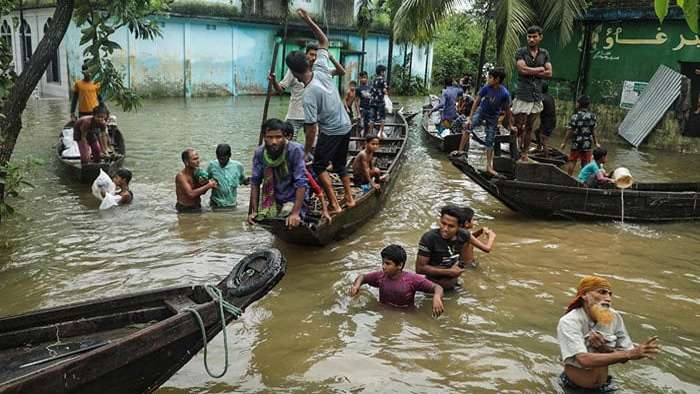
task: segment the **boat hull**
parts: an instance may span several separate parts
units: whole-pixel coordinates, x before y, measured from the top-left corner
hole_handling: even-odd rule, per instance
[[[80,160],[63,158],[61,154],[64,148],[63,144],[61,140],[61,135],[59,134],[58,142],[55,149],[58,160],[68,177],[82,183],[92,183],[97,177],[101,170],[110,175],[115,173],[118,169],[122,167],[126,153],[125,141],[123,135],[117,126],[108,126],[113,139],[115,151],[121,155],[119,158],[106,162],[81,164]],[[72,127],[72,123],[68,123],[65,127]]]

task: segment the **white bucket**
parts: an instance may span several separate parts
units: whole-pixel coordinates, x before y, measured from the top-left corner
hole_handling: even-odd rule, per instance
[[[615,181],[615,185],[619,188],[624,189],[631,187],[633,184],[633,178],[631,174],[627,168],[621,167],[615,170],[612,175],[612,179]]]

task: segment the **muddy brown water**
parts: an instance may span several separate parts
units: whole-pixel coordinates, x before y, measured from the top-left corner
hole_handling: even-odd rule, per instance
[[[177,216],[174,211],[174,176],[181,167],[179,152],[188,145],[199,149],[203,162],[214,158],[214,145],[225,141],[233,147],[233,156],[249,170],[253,148],[257,140],[263,97],[218,99],[147,101],[139,113],[116,115],[127,140],[128,155],[125,164],[135,172],[132,187],[136,198],[132,206],[101,213],[88,187],[68,181],[51,152],[69,105],[63,101],[36,101],[29,104],[14,158],[32,156],[44,162],[31,177],[37,188],[27,190],[16,204],[19,214],[0,225],[0,316],[78,301],[179,284],[216,282],[226,275],[238,259],[259,246],[276,246],[288,257],[288,275],[273,292],[250,308],[241,320],[228,326],[231,368],[223,379],[210,379],[204,371],[201,352],[160,389],[160,393],[251,392],[558,392],[556,378],[560,370],[555,327],[582,274],[597,274],[611,277],[614,287],[614,306],[623,312],[627,327],[635,342],[656,334],[665,348],[664,354],[655,361],[630,362],[610,368],[626,392],[700,392],[700,224],[694,223],[651,225],[531,220],[509,210],[456,170],[413,129],[405,165],[386,207],[351,238],[318,250],[276,242],[267,232],[244,225],[249,191],[241,188],[237,212]],[[438,209],[448,201],[474,207],[480,223],[497,231],[496,247],[490,255],[479,255],[480,268],[465,272],[463,289],[446,295],[444,316],[436,320],[430,317],[430,297],[418,297],[418,311],[405,312],[384,308],[377,301],[377,291],[365,289],[353,300],[345,294],[356,274],[379,268],[379,251],[390,242],[406,246],[410,258],[406,268],[413,270],[418,239],[435,222]],[[624,164],[639,181],[700,181],[698,156],[631,149],[620,140],[604,141],[610,151],[609,169]],[[210,344],[210,362],[216,371],[224,361],[221,335]],[[283,117],[286,107],[285,99],[273,99],[271,112]],[[423,99],[403,99],[405,106],[418,110]],[[473,150],[474,160],[480,160],[481,149]]]

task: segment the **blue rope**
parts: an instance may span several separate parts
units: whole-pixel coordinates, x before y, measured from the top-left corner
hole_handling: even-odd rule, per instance
[[[202,334],[202,338],[204,346],[204,364],[206,372],[213,378],[220,378],[224,376],[227,371],[229,365],[227,337],[226,328],[225,311],[237,318],[241,316],[243,312],[241,309],[232,304],[231,304],[224,300],[221,290],[212,285],[206,285],[205,290],[210,297],[219,304],[219,312],[221,320],[225,354],[225,363],[223,371],[219,374],[212,373],[208,366],[207,355],[207,346],[208,346],[205,327],[202,318],[196,309],[188,307],[182,310],[192,313],[200,328]]]

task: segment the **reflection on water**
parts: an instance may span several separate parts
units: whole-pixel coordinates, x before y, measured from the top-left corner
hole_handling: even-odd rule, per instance
[[[696,327],[700,312],[700,228],[695,222],[660,225],[609,223],[546,222],[529,219],[507,209],[451,166],[441,153],[428,148],[415,129],[409,145],[406,164],[386,207],[351,238],[320,250],[288,245],[244,224],[249,189],[240,190],[238,211],[179,216],[174,213],[174,176],[181,167],[180,152],[189,145],[199,150],[203,161],[214,159],[215,145],[224,142],[232,145],[233,157],[249,168],[264,99],[249,98],[146,102],[143,112],[119,115],[119,123],[127,139],[127,166],[133,170],[134,205],[100,213],[88,187],[71,183],[59,168],[50,151],[67,112],[67,102],[43,100],[29,105],[15,158],[31,155],[45,161],[33,181],[38,186],[17,203],[20,214],[0,226],[0,314],[4,315],[93,298],[179,284],[218,282],[242,256],[258,247],[271,245],[282,249],[289,263],[288,275],[271,294],[251,307],[239,322],[229,325],[231,368],[224,378],[216,380],[205,375],[200,354],[160,389],[162,393],[290,391],[501,392],[557,392],[556,379],[559,371],[556,324],[582,275],[592,273],[612,277],[617,308],[623,312],[628,329],[636,341],[658,334],[666,352],[656,361],[632,362],[610,368],[627,392],[698,392],[700,388],[700,335]],[[448,202],[473,206],[480,223],[497,231],[496,248],[491,255],[479,255],[480,268],[465,272],[463,288],[446,296],[444,316],[437,320],[430,317],[431,298],[419,296],[417,312],[389,310],[377,303],[377,292],[366,288],[353,300],[345,294],[356,274],[379,268],[379,252],[387,243],[402,243],[409,251],[408,269],[413,269],[418,238],[434,223],[439,207]],[[609,140],[610,168],[628,167],[637,181],[697,180],[698,157],[632,149]],[[223,363],[221,336],[210,343],[210,363]],[[271,112],[283,117],[287,102],[274,98]],[[421,107],[420,98],[405,100],[411,109]],[[483,161],[481,149],[473,147],[472,159]]]

